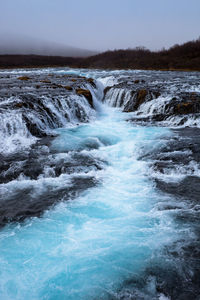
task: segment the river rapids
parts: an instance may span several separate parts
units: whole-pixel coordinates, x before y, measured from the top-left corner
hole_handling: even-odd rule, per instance
[[[200,299],[200,166],[199,111],[190,110],[188,114],[177,112],[187,97],[191,99],[200,93],[199,73],[139,71],[108,71],[55,68],[50,69],[0,70],[0,256],[0,300],[12,299],[87,300],[114,299],[161,300]],[[130,109],[132,99],[139,102],[134,102],[134,109]],[[141,94],[146,96],[145,101],[141,102]],[[148,83],[148,89],[143,88]]]

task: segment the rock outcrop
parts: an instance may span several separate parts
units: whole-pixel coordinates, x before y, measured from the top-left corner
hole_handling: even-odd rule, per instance
[[[80,95],[85,97],[88,101],[88,102],[92,108],[94,108],[92,95],[90,91],[87,89],[77,88],[79,89],[76,89],[77,96],[78,95]]]
[[[25,76],[18,77],[15,75],[3,76],[0,80],[1,97],[0,98],[0,118],[5,135],[14,134],[23,129],[23,133],[26,137],[30,135],[40,138],[53,135],[52,131],[53,129],[65,126],[67,122],[75,122],[76,124],[80,122],[88,122],[90,118],[94,113],[93,99],[89,88],[93,89],[95,86],[94,80],[90,78],[88,79],[80,76],[72,75],[59,76],[56,74],[38,74],[36,75],[32,73],[31,77]]]
[[[136,91],[132,91],[132,95],[133,95],[132,99],[125,104],[123,111],[126,112],[131,112],[135,111],[144,103],[150,101],[159,97],[160,95],[161,94],[157,91],[153,91],[148,89],[140,89]]]

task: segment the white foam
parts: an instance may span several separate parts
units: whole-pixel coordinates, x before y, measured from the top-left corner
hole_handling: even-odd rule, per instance
[[[69,175],[63,174],[57,178],[49,177],[42,177],[37,180],[20,179],[9,183],[2,186],[4,193],[10,193],[16,189],[33,188],[33,196],[38,197],[50,189],[56,190],[65,186],[70,186],[73,176],[94,177],[101,180],[101,184],[85,192],[75,200],[65,203],[61,203],[55,208],[45,213],[44,218],[27,221],[23,226],[3,229],[0,236],[0,244],[3,242],[0,263],[2,275],[0,280],[1,294],[6,298],[12,298],[15,289],[15,299],[25,299],[28,294],[29,299],[57,298],[62,297],[72,299],[88,299],[88,297],[104,297],[105,290],[112,294],[123,281],[144,269],[154,250],[158,249],[176,237],[176,231],[169,220],[169,213],[153,211],[153,208],[157,201],[157,195],[151,183],[146,177],[148,165],[138,159],[141,140],[148,141],[150,147],[155,144],[157,139],[168,130],[164,129],[159,132],[157,128],[143,128],[133,127],[124,120],[124,114],[111,108],[104,112],[102,107],[102,116],[90,124],[75,128],[72,135],[74,140],[68,138],[71,131],[67,128],[60,131],[60,141],[57,137],[54,144],[58,151],[61,142],[68,144],[70,139],[73,145],[77,139],[82,143],[89,138],[106,139],[107,142],[103,144],[97,149],[82,151],[107,161],[108,165],[106,169],[98,172],[94,170],[87,173]],[[46,169],[44,174],[48,175],[50,170]]]
[[[5,112],[0,114],[0,128],[1,126],[0,137],[1,142],[0,145],[0,152],[5,153],[11,153],[19,150],[20,149],[25,149],[29,147],[30,145],[36,141],[36,138],[31,135],[26,126],[23,120],[22,115],[19,111],[19,113],[15,111],[11,111],[9,112]]]

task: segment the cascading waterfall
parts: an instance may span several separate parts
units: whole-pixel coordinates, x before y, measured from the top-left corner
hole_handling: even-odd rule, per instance
[[[15,111],[12,111],[8,112],[4,112],[0,114],[0,125],[1,129],[0,136],[1,144],[0,148],[0,152],[12,152],[16,151],[16,150],[19,145],[23,148],[23,147],[30,146],[31,143],[35,141],[35,137],[32,137],[25,124],[23,121],[23,118],[21,113],[17,113],[17,115]]]
[[[2,142],[0,148],[0,152],[5,152],[5,147],[9,151],[16,151],[17,147],[23,147],[28,146],[35,141],[35,137],[41,137],[47,134],[53,134],[52,129],[69,125],[76,124],[80,122],[87,122],[95,117],[95,112],[89,105],[85,97],[76,95],[65,96],[61,95],[54,98],[47,96],[43,96],[27,95],[24,97],[23,95],[16,99],[12,97],[5,102],[0,103],[0,112],[1,138]]]
[[[110,80],[110,74],[96,71],[70,70],[54,70],[55,74],[69,74],[86,76],[95,78],[96,89],[87,83],[85,87],[91,91],[96,112],[90,106],[84,97],[75,95],[50,99],[50,97],[34,98],[34,111],[28,104],[14,107],[15,118],[10,115],[11,107],[3,121],[4,127],[3,136],[12,138],[12,144],[16,134],[34,139],[23,118],[25,108],[29,120],[33,120],[41,132],[51,133],[52,137],[49,143],[38,138],[30,152],[10,165],[4,172],[4,181],[0,186],[0,194],[8,210],[11,222],[5,222],[0,232],[0,299],[67,299],[71,300],[82,299],[187,299],[178,297],[183,283],[187,282],[189,274],[195,270],[192,262],[187,269],[184,259],[172,254],[180,252],[187,248],[189,240],[195,242],[196,233],[190,222],[180,222],[179,217],[186,212],[197,213],[187,201],[181,201],[177,198],[156,189],[152,176],[154,169],[149,166],[155,162],[161,150],[167,143],[176,139],[175,134],[169,128],[151,126],[145,127],[134,125],[126,120],[130,117],[121,111],[119,100],[124,90],[105,95],[107,100],[102,103],[104,84]],[[13,215],[12,208],[17,198],[24,208]],[[108,107],[107,102],[119,108]],[[80,108],[77,116],[76,105]],[[6,148],[2,148],[2,153],[7,152]],[[4,212],[0,202],[0,211]],[[32,168],[30,173],[27,165]]]
[[[111,107],[120,107],[125,112],[132,112],[132,118],[137,120],[163,122],[161,123],[156,123],[162,126],[178,127],[187,127],[185,126],[199,127],[200,105],[200,93],[198,78],[198,74],[191,74],[190,76],[184,75],[178,75],[181,77],[177,78],[172,73],[166,74],[160,72],[160,79],[156,78],[159,73],[155,74],[151,70],[150,74],[154,77],[150,79],[147,72],[140,71],[141,75],[137,75],[139,79],[136,80],[130,79],[131,71],[127,71],[127,75],[122,81],[120,76],[112,85],[105,88],[103,101]],[[170,77],[174,77],[173,81]]]

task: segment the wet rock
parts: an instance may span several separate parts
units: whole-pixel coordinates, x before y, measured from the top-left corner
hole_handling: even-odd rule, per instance
[[[51,81],[49,80],[44,79],[46,80],[40,80],[41,83],[51,83]]]
[[[69,91],[72,91],[74,89],[70,86],[64,86],[65,89]]]
[[[96,85],[93,78],[87,78],[86,80],[94,87],[96,87]]]
[[[112,87],[111,86],[107,86],[104,90],[104,99],[106,95],[106,94]]]
[[[64,87],[60,84],[53,83],[52,86],[54,88],[62,88]]]
[[[192,196],[192,200],[198,203],[200,194],[200,178],[199,178],[195,176],[188,176],[181,181],[177,183],[169,182],[165,182],[161,180],[156,179],[156,187],[160,189],[164,192],[167,193],[172,194],[177,197],[177,196],[182,197],[185,199],[191,199],[191,194]]]
[[[27,218],[35,216],[39,216],[47,209],[60,201],[65,201],[69,199],[72,199],[80,193],[88,188],[95,186],[98,182],[95,177],[89,176],[85,177],[81,175],[79,177],[78,173],[84,173],[86,174],[92,170],[101,170],[103,162],[88,155],[80,153],[73,153],[71,159],[61,157],[54,160],[55,154],[50,153],[47,147],[43,149],[44,145],[48,147],[52,140],[53,139],[48,137],[42,139],[27,152],[20,153],[16,153],[13,155],[0,157],[0,182],[5,183],[18,178],[19,175],[28,176],[25,178],[33,180],[33,183],[26,187],[16,187],[15,191],[7,194],[2,198],[0,194],[0,227],[10,222],[20,222]],[[62,174],[73,174],[73,173],[77,174],[73,177],[71,177],[71,184],[68,186],[62,186],[55,188],[49,185],[46,189],[39,191],[39,197],[34,187],[34,180],[38,180],[39,176],[46,177],[57,178]]]
[[[21,102],[22,103],[17,103],[15,104],[15,108],[22,108],[23,107],[23,103]]]
[[[24,113],[23,118],[29,131],[33,136],[38,137],[44,137],[48,135],[41,129],[39,127],[37,123],[34,123],[34,121],[29,119]]]
[[[17,78],[20,80],[25,81],[32,79],[30,77],[26,76],[22,76]]]
[[[147,93],[148,93],[146,89],[141,89],[143,90],[139,90],[137,93],[136,99],[137,99],[136,103],[135,104],[135,108],[133,109],[138,109],[138,108],[141,104],[145,102],[145,97],[146,99]]]
[[[77,95],[80,95],[85,97],[88,101],[88,102],[92,108],[94,108],[92,95],[90,91],[86,89],[79,88],[77,89],[76,90]]]
[[[73,178],[71,186],[66,186],[59,188],[53,190],[51,186],[38,197],[35,197],[34,192],[34,188],[30,186],[26,188],[20,189],[16,189],[15,193],[13,193],[6,198],[8,199],[0,201],[0,227],[4,226],[8,223],[13,222],[21,222],[28,218],[33,217],[37,217],[41,216],[43,212],[51,206],[57,204],[60,200],[64,201],[71,200],[78,196],[81,192],[96,185],[97,181],[92,177],[85,178],[77,176]]]
[[[200,101],[196,102],[186,102],[180,103],[175,106],[174,111],[175,113],[180,115],[183,114],[199,113],[200,111]]]
[[[160,92],[158,91],[153,91],[145,89],[140,89],[136,91],[132,91],[133,96],[132,97],[126,104],[124,107],[123,111],[126,112],[131,112],[135,111],[144,103],[153,99],[155,99],[159,97],[160,96]]]
[[[189,201],[192,203],[198,203],[200,196],[200,178],[197,176],[198,172],[198,167],[200,163],[200,153],[199,155],[200,140],[199,139],[200,129],[186,128],[181,129],[173,130],[174,134],[173,138],[165,142],[161,147],[154,151],[154,153],[149,152],[141,159],[153,161],[152,166],[153,170],[157,174],[155,178],[156,187],[163,192]],[[179,176],[182,175],[179,180],[175,181],[173,180],[174,176]]]

